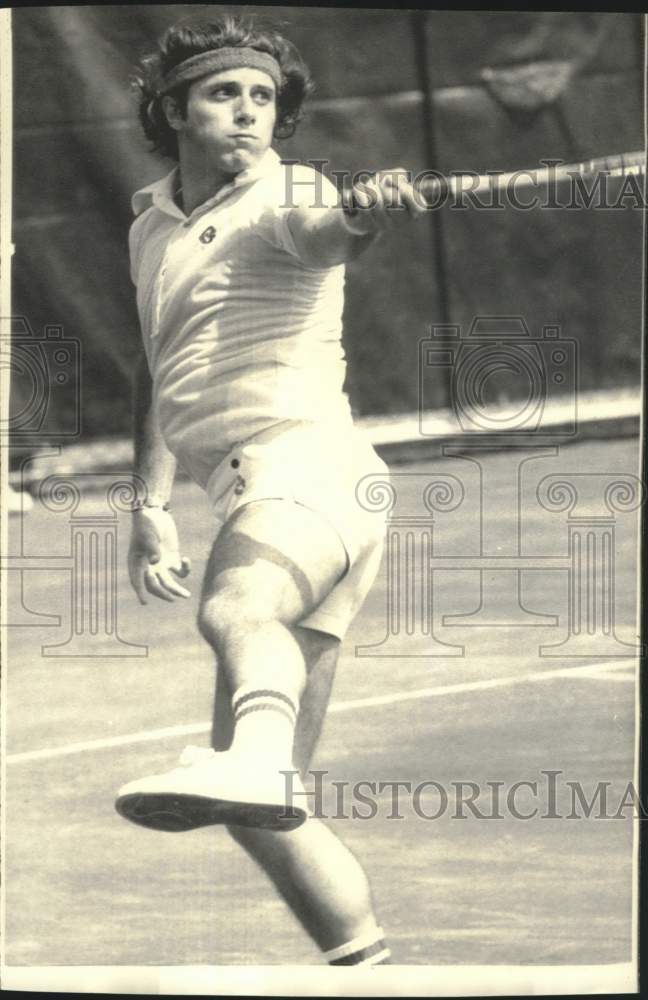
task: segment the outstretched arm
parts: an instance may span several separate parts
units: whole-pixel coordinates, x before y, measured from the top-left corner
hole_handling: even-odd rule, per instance
[[[314,208],[310,206],[300,206],[291,211],[288,220],[290,231],[300,258],[307,266],[318,268],[331,267],[355,258],[372,244],[379,234],[401,224],[421,218],[426,213],[426,207],[409,183],[407,172],[400,167],[379,172],[364,182],[355,184],[348,195],[347,208]]]
[[[152,382],[146,358],[143,352],[136,373],[134,388],[134,472],[145,483],[147,490],[145,505],[134,511],[128,561],[131,583],[141,603],[147,603],[146,592],[168,601],[173,601],[175,596],[187,597],[191,594],[175,579],[186,577],[190,570],[189,560],[180,556],[177,532],[172,515],[164,508],[170,498],[176,470],[176,461],[166,446],[160,431],[152,399]]]

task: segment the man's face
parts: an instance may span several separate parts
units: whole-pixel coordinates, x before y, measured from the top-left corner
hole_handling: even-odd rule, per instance
[[[189,89],[185,118],[175,118],[174,127],[178,129],[180,145],[187,144],[207,158],[211,165],[225,174],[236,174],[253,166],[271,145],[276,117],[276,96],[274,81],[261,70],[244,67],[213,73],[194,82]]]

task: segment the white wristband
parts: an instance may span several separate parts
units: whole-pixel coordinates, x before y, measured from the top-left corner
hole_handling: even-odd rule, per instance
[[[135,500],[131,507],[131,513],[134,513],[143,509],[160,509],[167,512],[171,510],[169,502],[163,503],[154,503],[147,500]]]

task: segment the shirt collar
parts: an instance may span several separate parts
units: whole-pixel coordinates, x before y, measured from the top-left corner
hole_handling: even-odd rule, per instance
[[[131,202],[133,213],[138,216],[147,208],[153,205],[162,211],[177,218],[186,219],[185,215],[175,202],[174,197],[179,178],[179,167],[176,166],[169,174],[134,193]],[[235,190],[270,174],[280,162],[279,156],[272,148],[268,148],[262,157],[253,167],[236,175],[231,182],[225,185],[212,197],[194,211],[202,210],[225,199]]]

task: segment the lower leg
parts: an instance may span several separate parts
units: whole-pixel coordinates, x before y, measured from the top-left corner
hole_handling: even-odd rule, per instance
[[[260,766],[271,765],[290,767],[292,763],[295,726],[300,702],[306,682],[306,668],[303,654],[291,631],[278,621],[254,622],[240,620],[230,627],[221,628],[217,648],[220,669],[230,691],[231,711],[234,722],[231,749],[249,760],[256,760]]]
[[[343,572],[346,561],[346,551],[336,531],[311,510],[285,501],[252,502],[235,513],[216,540],[207,566],[199,615],[199,630],[213,648],[230,697],[235,730],[231,749],[259,767],[291,768],[295,726],[307,675],[303,649],[295,634],[299,630],[283,623],[299,621],[328,594]]]
[[[325,952],[359,939],[378,941],[382,938],[375,918],[368,880],[360,864],[348,848],[319,820],[310,818],[296,830],[281,833],[230,826],[230,834],[264,870],[297,919],[321,950]]]
[[[369,884],[362,867],[348,848],[320,820],[309,818],[304,825],[293,831],[276,833],[239,827],[229,827],[231,835],[264,870],[305,930],[324,952],[334,951],[331,960],[343,964],[356,964],[366,955],[368,961],[386,961],[387,957],[374,913]],[[308,672],[308,679],[301,704],[295,737],[294,754],[295,764],[304,776],[310,764],[330,695],[339,649],[339,641],[330,636],[297,627],[291,631],[303,654]],[[227,749],[230,745],[233,728],[225,677],[219,672],[215,708],[213,744],[216,749]]]

